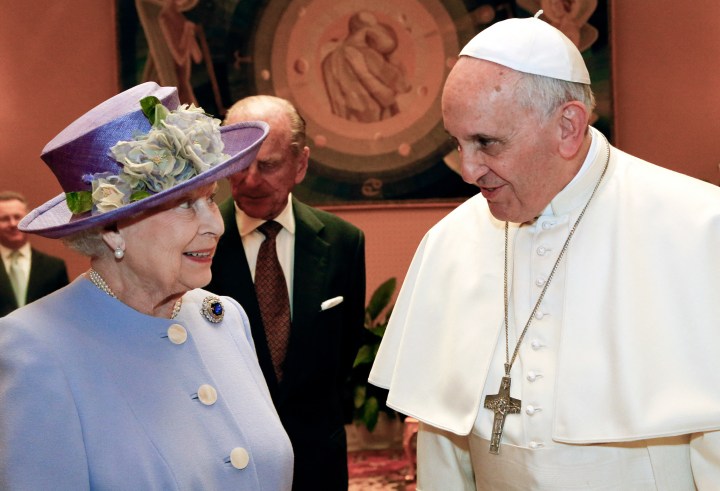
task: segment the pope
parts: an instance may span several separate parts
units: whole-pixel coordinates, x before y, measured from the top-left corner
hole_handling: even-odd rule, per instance
[[[416,251],[370,376],[370,382],[389,389],[388,405],[421,421],[418,437],[418,490],[638,489],[717,489],[720,476],[720,376],[716,359],[720,349],[720,254],[720,188],[646,162],[613,147],[589,122],[594,105],[589,74],[580,52],[564,34],[537,17],[501,21],[482,31],[465,46],[447,78],[442,97],[443,124],[460,152],[462,178],[480,188],[480,193],[457,208],[428,232]]]

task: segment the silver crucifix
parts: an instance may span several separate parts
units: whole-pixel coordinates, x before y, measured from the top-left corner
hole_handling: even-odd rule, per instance
[[[505,421],[506,414],[516,414],[520,412],[521,406],[521,400],[510,397],[511,378],[508,376],[503,376],[498,394],[494,395],[487,395],[485,399],[484,407],[493,411],[494,415],[492,434],[490,446],[490,453],[495,454],[499,454],[499,447]]]

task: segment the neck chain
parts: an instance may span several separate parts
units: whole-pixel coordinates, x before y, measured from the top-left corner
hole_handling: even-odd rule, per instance
[[[90,280],[96,287],[104,292],[111,297],[117,299],[117,297],[107,284],[100,274],[92,268],[88,271],[87,275]],[[175,304],[170,318],[173,319],[178,315],[181,309],[182,303],[182,297],[177,300]]]
[[[518,355],[521,344],[540,305],[559,265],[569,246],[571,240],[586,211],[606,173],[608,167],[610,155],[610,144],[605,140],[607,151],[606,160],[601,174],[590,196],[571,229],[529,317],[516,343],[512,356],[510,358],[509,345],[509,319],[508,270],[508,262],[509,224],[505,222],[504,293],[504,313],[505,345],[506,349],[505,376],[502,378],[498,394],[486,396],[484,407],[493,411],[494,416],[490,448],[490,453],[499,454],[499,446],[506,415],[520,413],[521,400],[510,397],[511,378],[510,374],[511,368]]]

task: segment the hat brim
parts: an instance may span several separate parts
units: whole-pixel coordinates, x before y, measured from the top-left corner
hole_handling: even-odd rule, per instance
[[[220,128],[225,153],[230,157],[198,175],[171,188],[111,211],[94,215],[89,212],[79,215],[73,215],[67,205],[64,192],[33,210],[21,220],[18,227],[21,231],[51,238],[58,238],[70,235],[86,229],[109,224],[159,206],[195,189],[227,177],[246,168],[252,163],[269,131],[269,125],[260,121],[238,123]]]

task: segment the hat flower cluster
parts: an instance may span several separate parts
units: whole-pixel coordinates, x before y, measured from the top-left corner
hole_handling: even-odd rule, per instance
[[[151,96],[140,101],[143,112],[153,126],[148,133],[136,135],[131,141],[120,141],[110,149],[110,154],[122,167],[118,174],[106,172],[83,176],[83,180],[91,184],[92,191],[66,192],[66,201],[69,208],[75,215],[91,211],[93,215],[105,213],[173,187],[205,171],[228,158],[223,152],[224,146],[220,131],[220,120],[206,114],[201,107],[184,104],[172,111],[163,106],[158,98]]]

